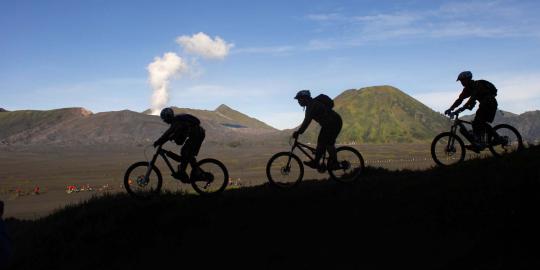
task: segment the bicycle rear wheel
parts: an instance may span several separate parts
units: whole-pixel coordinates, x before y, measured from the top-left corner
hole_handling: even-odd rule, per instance
[[[298,185],[302,181],[304,173],[304,169],[303,165],[301,161],[297,156],[292,153],[288,152],[280,152],[271,157],[267,164],[266,171],[267,177],[271,185],[278,188],[285,189],[292,188]]]
[[[162,185],[162,176],[158,168],[154,165],[152,167],[148,178],[145,178],[145,176],[149,167],[149,163],[145,161],[135,163],[129,167],[126,171],[124,178],[124,186],[127,192],[132,196],[139,199],[143,199],[152,197],[160,193]]]
[[[197,163],[198,167],[202,172],[198,178],[191,178],[191,184],[195,191],[202,195],[215,195],[223,192],[226,188],[229,182],[229,176],[228,171],[224,164],[218,160],[210,158],[201,160]]]
[[[443,166],[447,166],[461,162],[464,160],[466,150],[463,141],[456,135],[447,131],[436,136],[433,141],[431,145],[431,154],[433,159],[438,165]]]
[[[511,153],[523,149],[523,141],[521,136],[519,132],[513,127],[509,125],[505,124],[494,126],[490,133],[489,131],[488,142],[489,148],[493,155],[498,156],[505,154]]]
[[[328,171],[332,179],[344,183],[350,183],[358,180],[360,175],[364,169],[364,160],[361,154],[355,149],[347,146],[343,146],[336,149],[337,155],[337,161],[338,167],[331,169],[329,167]]]

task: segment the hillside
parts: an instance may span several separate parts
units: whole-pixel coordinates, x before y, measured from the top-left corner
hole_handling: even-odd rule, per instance
[[[210,110],[206,110],[194,109],[186,108],[172,107],[175,113],[188,113],[193,115],[201,119],[201,120],[215,122],[227,127],[234,128],[246,128],[261,129],[271,131],[277,131],[276,129],[268,125],[261,121],[244,114],[235,110],[224,104],[222,104],[212,111]],[[150,110],[146,110],[142,113],[146,114],[150,114]]]
[[[33,137],[46,135],[44,130],[58,128],[60,125],[85,118],[93,114],[89,111],[83,108],[63,108],[65,109],[60,109],[44,111],[32,110],[24,110],[0,113],[0,141],[9,142],[16,140],[26,143],[31,142]]]
[[[389,86],[375,86],[356,90],[354,89],[345,91],[333,99],[335,104],[334,110],[340,114],[344,124],[338,141],[342,143],[354,142],[359,143],[391,143],[418,142],[431,141],[435,135],[448,128],[448,119],[396,88]],[[318,129],[316,123],[306,134],[307,139],[315,142]]]
[[[500,110],[496,112],[496,116],[492,124],[495,125],[504,123],[509,124],[517,128],[520,133],[525,141],[536,142],[540,140],[540,110],[526,112],[521,114],[515,114]],[[475,118],[475,114],[463,116],[463,120],[471,121]]]
[[[0,114],[0,141],[4,144],[44,144],[77,145],[111,144],[120,145],[146,145],[154,141],[167,129],[167,125],[156,116],[125,110],[121,111],[103,112],[94,114],[82,108],[68,108],[63,109],[44,111],[19,111],[7,112]],[[207,141],[222,143],[256,140],[264,139],[264,136],[256,138],[252,135],[268,135],[278,131],[258,120],[244,115],[222,104],[216,111],[195,110],[191,109],[175,108],[176,113],[191,113],[201,118],[203,127],[207,130]]]
[[[259,269],[319,268],[334,269],[379,269],[412,267],[423,269],[537,269],[540,264],[538,243],[540,238],[537,214],[540,201],[540,171],[537,162],[540,158],[540,147],[533,147],[522,152],[503,157],[468,161],[460,165],[423,171],[388,171],[381,169],[368,168],[360,182],[350,185],[342,185],[329,181],[307,181],[294,190],[282,192],[263,186],[228,190],[223,196],[212,198],[180,194],[164,194],[158,198],[144,202],[136,201],[123,194],[105,196],[63,209],[47,217],[34,221],[7,220],[7,225],[15,245],[16,252],[12,269],[117,269],[181,267],[193,265],[203,268],[213,265],[223,268],[249,267]]]

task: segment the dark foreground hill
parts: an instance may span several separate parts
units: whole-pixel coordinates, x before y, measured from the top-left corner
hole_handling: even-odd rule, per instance
[[[360,182],[350,185],[342,185],[329,181],[307,181],[294,190],[284,192],[261,186],[227,191],[223,196],[212,198],[179,194],[163,194],[160,198],[143,202],[135,201],[123,194],[95,198],[85,203],[69,207],[47,217],[34,221],[8,220],[7,224],[15,244],[16,253],[12,269],[141,269],[186,268],[192,265],[202,268],[210,265],[233,269],[239,266],[247,266],[253,269],[310,269],[322,267],[326,269],[368,269],[381,268],[404,269],[412,268],[446,269],[540,269],[538,208],[540,204],[540,147],[533,147],[520,153],[497,159],[472,160],[449,168],[436,168],[425,171],[391,171],[369,168]]]

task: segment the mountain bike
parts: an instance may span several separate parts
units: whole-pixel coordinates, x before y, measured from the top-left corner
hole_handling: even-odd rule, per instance
[[[454,122],[449,132],[443,132],[435,137],[431,145],[431,154],[433,159],[438,165],[447,166],[461,162],[465,159],[466,147],[478,153],[487,147],[494,156],[500,156],[504,154],[514,152],[523,149],[523,141],[521,136],[517,129],[507,124],[500,124],[493,127],[486,123],[487,131],[486,129],[487,146],[483,148],[479,148],[475,147],[476,141],[472,132],[465,126],[473,123],[459,119],[459,114],[463,111],[460,109],[450,115]],[[466,146],[460,136],[457,135],[458,128],[463,137],[471,143],[471,145]]]
[[[269,160],[266,167],[266,173],[270,184],[278,188],[285,189],[295,187],[302,181],[304,174],[304,165],[298,156],[294,153],[294,149],[298,149],[313,162],[316,149],[308,145],[299,142],[298,138],[294,138],[291,150],[287,152],[280,152],[273,155]],[[337,155],[337,161],[335,167],[328,169],[327,164],[326,150],[323,155],[321,164],[318,169],[318,173],[323,173],[328,172],[332,180],[344,183],[348,183],[356,181],[364,169],[364,160],[361,154],[354,148],[346,146],[341,146],[336,149]]]
[[[126,171],[124,178],[124,186],[128,193],[136,198],[148,198],[159,194],[161,190],[163,179],[160,171],[155,164],[158,156],[162,157],[174,178],[176,172],[167,157],[179,162],[182,160],[180,156],[170,151],[164,149],[159,144],[155,153],[150,161],[143,161],[132,164]],[[200,160],[196,164],[196,168],[192,168],[192,172],[187,181],[179,180],[185,183],[189,183],[198,194],[205,195],[209,195],[221,193],[228,186],[229,177],[227,169],[223,163],[216,159],[208,158]]]

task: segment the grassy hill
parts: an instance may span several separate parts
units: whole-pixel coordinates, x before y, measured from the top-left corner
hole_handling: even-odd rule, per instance
[[[398,89],[391,86],[375,86],[354,90],[348,90],[334,98],[335,105],[334,110],[340,114],[343,120],[343,127],[338,141],[342,143],[354,142],[361,143],[388,143],[421,142],[432,140],[435,135],[448,128],[448,119]],[[316,141],[318,125],[314,124],[306,133],[306,138],[311,141]]]
[[[47,217],[34,221],[8,220],[7,224],[15,245],[16,252],[12,269],[117,269],[183,267],[194,265],[198,268],[213,265],[225,268],[246,266],[255,269],[323,268],[332,269],[363,269],[407,267],[434,269],[538,269],[540,262],[538,207],[540,203],[540,170],[538,166],[540,147],[533,147],[522,152],[499,158],[473,160],[447,168],[436,168],[425,171],[388,171],[381,169],[368,168],[360,182],[350,185],[342,185],[329,181],[307,181],[294,190],[283,192],[262,186],[230,190],[221,196],[212,198],[181,194],[164,194],[158,198],[143,202],[136,201],[123,194],[105,196],[63,209]]]

